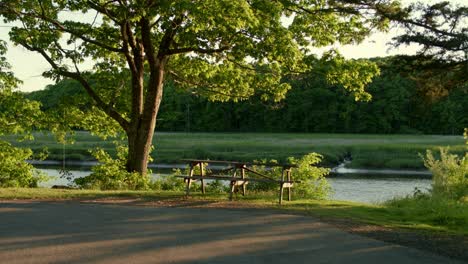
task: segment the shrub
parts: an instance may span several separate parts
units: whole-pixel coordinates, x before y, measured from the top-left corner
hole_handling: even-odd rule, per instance
[[[229,186],[225,185],[222,181],[218,180],[213,180],[207,184],[207,192],[214,193],[222,193],[229,192]]]
[[[468,194],[468,153],[465,153],[465,156],[461,158],[457,155],[449,153],[448,148],[440,148],[440,159],[436,159],[431,151],[427,150],[425,157],[422,156],[425,166],[433,173],[433,181],[432,186],[434,194],[441,194],[446,195],[455,199],[459,199]]]
[[[151,181],[147,175],[142,175],[136,172],[128,172],[126,169],[126,162],[128,153],[128,149],[126,146],[118,145],[116,146],[117,152],[117,158],[112,158],[111,155],[100,148],[98,148],[90,152],[101,164],[92,167],[92,173],[88,176],[82,178],[78,178],[73,181],[82,188],[90,189],[113,190],[141,190],[148,189]]]
[[[295,170],[293,174],[295,180],[299,180],[302,182],[299,184],[295,184],[294,193],[298,196],[303,198],[320,199],[326,199],[330,195],[331,191],[331,187],[325,177],[331,171],[327,168],[313,166],[319,164],[322,160],[322,155],[315,153],[310,153],[299,159],[291,158],[288,159],[289,163],[295,164],[298,166]]]
[[[10,143],[0,141],[0,157],[0,187],[37,187],[38,182],[45,180],[47,177],[30,164],[25,161],[32,156],[33,152],[30,149],[13,147]]]
[[[302,182],[298,183],[295,183],[293,190],[295,197],[314,199],[326,199],[331,192],[331,188],[325,177],[329,172],[330,169],[313,166],[320,163],[323,157],[319,154],[315,153],[310,153],[299,159],[288,157],[288,163],[297,165],[297,168],[293,168],[292,177],[293,175],[293,180],[298,180]],[[278,184],[271,182],[251,182],[249,185],[249,189],[260,191],[269,191],[278,189]],[[278,179],[278,175],[281,175],[282,171],[282,167],[274,167],[268,168],[264,166],[254,166],[254,170],[271,177]],[[274,159],[267,163],[278,163]],[[266,159],[261,162],[265,163]]]
[[[175,177],[177,175],[181,175],[181,173],[179,169],[175,169],[173,175],[165,176],[164,176],[156,180],[151,183],[151,189],[159,191],[159,190],[170,191],[184,191],[186,187],[185,183],[179,178]]]
[[[189,168],[183,169],[185,170],[175,169],[173,170],[173,174],[162,178],[156,181],[157,183],[158,181],[161,186],[161,190],[181,191],[185,191],[186,189],[186,183],[180,178],[174,176],[189,175]],[[198,166],[194,167],[194,174],[199,176],[200,172],[200,168],[201,167]],[[199,188],[200,185],[196,182],[192,182],[191,185],[191,189],[195,189]],[[211,171],[206,169],[207,164],[201,164],[204,168],[205,173],[211,173]]]

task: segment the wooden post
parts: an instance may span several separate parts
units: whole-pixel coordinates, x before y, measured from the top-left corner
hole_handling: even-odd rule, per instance
[[[284,177],[285,170],[284,166],[282,172],[281,176],[280,189],[279,199],[279,203],[281,206],[283,198],[283,193]]]
[[[203,178],[204,176],[204,172],[203,163],[201,162],[199,162],[200,172],[200,176],[202,177],[201,182],[202,194],[205,194],[205,183]]]
[[[234,192],[236,187],[235,181],[231,181],[231,187],[230,194],[229,198],[231,202],[232,201]],[[233,178],[235,178],[237,173],[237,166],[233,166],[234,170],[233,171]]]
[[[190,163],[189,179],[188,177],[187,181],[186,192],[186,196],[189,196],[191,183],[191,177],[193,176],[194,172],[194,163]]]
[[[288,168],[287,171],[287,179],[290,184],[289,183],[288,192],[288,201],[291,201],[291,184],[292,186],[291,179],[291,172],[292,168]]]
[[[241,177],[243,181],[245,178],[245,164],[243,164],[241,168]],[[242,187],[242,195],[245,196],[246,192],[246,184],[247,183],[243,182]]]
[[[280,206],[282,204],[283,196],[283,184],[285,183],[281,182],[280,183],[280,191],[279,198],[279,202]]]
[[[233,194],[234,192],[236,187],[235,182],[236,181],[231,181],[231,187],[229,199],[231,202],[233,198]]]

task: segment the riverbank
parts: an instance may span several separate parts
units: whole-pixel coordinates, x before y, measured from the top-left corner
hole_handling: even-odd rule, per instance
[[[376,135],[354,134],[318,134],[268,133],[176,133],[160,132],[155,134],[154,142],[155,150],[152,155],[155,163],[178,163],[179,159],[190,158],[251,161],[261,159],[273,159],[283,162],[289,157],[300,157],[311,152],[318,152],[324,156],[324,162],[320,165],[333,167],[339,164],[345,159],[352,160],[346,167],[351,168],[382,169],[424,169],[419,153],[424,153],[428,149],[436,149],[440,146],[449,146],[454,153],[461,153],[467,150],[462,136],[420,135]],[[86,132],[78,131],[74,134],[74,144],[58,144],[50,133],[34,133],[35,141],[26,141],[18,142],[14,136],[3,137],[15,145],[31,148],[37,153],[46,147],[49,154],[48,160],[64,161],[93,161],[88,150],[100,147],[112,154],[115,154],[113,139],[105,141]]]
[[[463,215],[459,215],[465,222],[434,221],[434,214],[421,214],[421,210],[431,210],[423,208],[416,210],[390,205],[373,205],[340,201],[324,201],[302,200],[287,202],[281,207],[277,205],[276,196],[267,194],[250,194],[245,197],[237,196],[233,202],[227,201],[227,195],[221,194],[216,195],[210,194],[204,196],[195,192],[191,197],[185,198],[181,192],[116,191],[76,190],[44,189],[9,189],[0,189],[0,202],[7,202],[13,200],[29,203],[42,201],[92,203],[153,207],[169,207],[226,208],[240,210],[248,209],[267,210],[312,216],[348,232],[354,233],[393,243],[421,249],[443,255],[465,260],[468,260],[468,225],[466,216],[468,206],[463,207]]]

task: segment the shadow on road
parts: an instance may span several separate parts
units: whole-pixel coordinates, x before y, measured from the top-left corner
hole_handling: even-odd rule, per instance
[[[386,243],[347,233],[317,221],[309,217],[276,213],[260,210],[235,210],[204,208],[166,208],[129,206],[89,203],[81,203],[76,202],[41,202],[21,203],[9,202],[0,204],[0,260],[8,260],[8,263],[307,263],[396,263],[450,263],[451,260],[420,251]]]

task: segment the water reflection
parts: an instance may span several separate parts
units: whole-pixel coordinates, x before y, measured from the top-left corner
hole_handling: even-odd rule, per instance
[[[396,197],[403,197],[408,195],[412,195],[416,187],[423,192],[427,192],[431,187],[431,179],[410,177],[404,176],[396,177],[396,175],[389,176],[375,175],[366,175],[365,177],[358,175],[340,175],[328,179],[334,191],[331,199],[370,203],[380,203]]]

